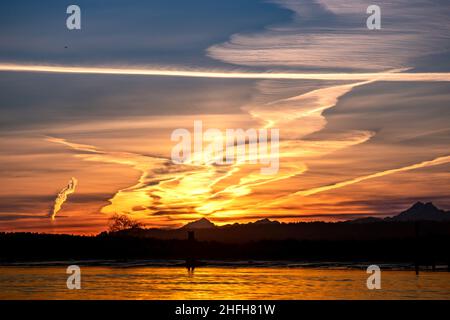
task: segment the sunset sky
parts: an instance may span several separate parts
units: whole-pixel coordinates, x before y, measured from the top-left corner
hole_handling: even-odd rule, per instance
[[[370,215],[393,215],[407,208],[416,201],[431,201],[443,209],[450,210],[450,2],[437,0],[377,0],[382,12],[382,30],[367,30],[366,9],[374,1],[314,0],[241,0],[75,1],[81,8],[82,30],[68,30],[65,23],[67,7],[71,2],[29,1],[0,2],[0,186],[0,231],[29,231],[88,234],[106,230],[108,218],[115,213],[126,214],[150,227],[176,227],[203,216],[218,224],[252,221],[266,217],[282,221],[341,220]],[[171,162],[171,132],[179,127],[192,131],[195,120],[202,120],[204,129],[275,128],[280,130],[280,169],[276,175],[261,175],[259,164],[212,165],[208,163],[179,165]],[[73,179],[75,186],[54,218],[50,219],[56,196]]]

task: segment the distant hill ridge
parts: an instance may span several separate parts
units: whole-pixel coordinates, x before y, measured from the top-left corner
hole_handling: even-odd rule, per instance
[[[345,221],[348,223],[371,223],[385,221],[392,221],[394,222],[401,221],[405,222],[410,221],[450,221],[450,212],[438,208],[431,202],[424,203],[419,201],[408,209],[395,216],[386,218],[368,217]],[[217,226],[206,218],[201,218],[201,219],[191,222],[183,226],[181,229],[204,229],[217,228]],[[235,223],[234,226],[257,225],[275,225],[280,224],[280,221],[272,220],[265,218],[256,221],[244,224]],[[227,226],[233,226],[232,224]]]
[[[425,203],[418,201],[413,206],[397,215],[392,217],[388,217],[383,219],[381,218],[370,217],[358,219],[353,220],[348,222],[357,223],[367,223],[383,221],[403,222],[412,221],[450,221],[450,212],[437,208],[434,204],[430,202]]]
[[[201,219],[191,222],[183,226],[182,229],[204,229],[213,228],[217,226],[211,222],[207,219],[205,218],[201,218]]]
[[[443,210],[439,209],[430,202],[427,203],[417,202],[410,208],[396,216],[391,218],[389,220],[398,221],[413,221],[422,220],[439,221],[450,220],[450,213]],[[388,220],[389,218],[385,218]]]
[[[293,240],[324,241],[338,241],[371,240],[414,239],[416,235],[415,221],[423,221],[420,225],[420,235],[431,234],[435,237],[450,237],[450,213],[437,208],[431,203],[418,202],[410,208],[392,217],[387,218],[369,217],[333,223],[320,221],[312,222],[293,222],[285,223],[266,218],[247,223],[236,223],[219,226],[205,218],[190,222],[180,228],[172,229],[151,228],[147,229],[137,228],[119,231],[118,235],[128,236],[140,238],[149,238],[165,240],[186,240],[188,231],[195,231],[195,238],[200,241],[216,241],[224,243],[248,243],[253,241],[270,240],[276,241]]]
[[[188,223],[179,229],[187,230],[206,229],[214,228],[219,227],[213,223],[206,218],[201,218],[201,219]],[[244,224],[234,223],[236,224],[228,225],[225,226],[235,226],[256,225],[277,225],[281,224],[280,222],[275,220],[271,220],[267,218],[262,219],[258,220],[257,221]]]

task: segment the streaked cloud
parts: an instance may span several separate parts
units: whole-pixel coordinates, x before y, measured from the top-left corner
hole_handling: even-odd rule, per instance
[[[424,56],[450,50],[450,24],[448,18],[450,11],[449,5],[437,0],[420,0],[376,1],[382,12],[382,29],[374,32],[367,29],[365,23],[367,6],[374,4],[371,0],[359,0],[349,3],[337,0],[302,1],[288,0],[277,0],[273,2],[292,11],[294,15],[291,23],[275,26],[270,26],[263,32],[233,34],[227,42],[212,46],[206,51],[211,58],[242,66],[252,66],[327,69],[385,70],[387,69],[413,66],[415,60]]]
[[[102,150],[94,146],[70,142],[64,139],[48,138],[49,141],[64,145],[79,152],[75,156],[86,161],[107,162],[130,166],[139,171],[141,175],[138,182],[134,185],[120,190],[109,200],[110,204],[102,208],[102,212],[108,214],[118,213],[130,214],[150,222],[154,220],[158,221],[165,216],[180,222],[203,216],[221,216],[231,208],[238,213],[234,217],[241,219],[247,217],[246,208],[257,205],[261,200],[271,196],[270,186],[302,174],[308,170],[307,163],[309,158],[324,156],[328,154],[366,142],[374,135],[371,131],[353,131],[341,133],[332,139],[320,140],[301,140],[307,135],[319,131],[326,125],[326,121],[322,115],[324,111],[335,106],[339,98],[356,87],[368,83],[366,82],[351,84],[327,87],[289,98],[267,102],[262,105],[248,105],[243,108],[260,128],[293,128],[282,132],[280,151],[281,168],[276,175],[269,176],[261,174],[259,165],[251,165],[237,162],[231,165],[215,166],[208,159],[213,155],[207,154],[192,154],[192,159],[204,159],[203,163],[192,165],[193,161],[188,161],[183,165],[176,165],[166,158],[159,158],[126,152]],[[266,185],[268,190],[258,194],[254,190]],[[226,124],[226,114],[221,122]]]

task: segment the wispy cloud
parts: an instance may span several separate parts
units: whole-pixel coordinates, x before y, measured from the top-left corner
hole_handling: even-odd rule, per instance
[[[321,113],[335,106],[339,98],[358,86],[364,85],[369,82],[356,82],[358,83],[326,87],[288,98],[271,101],[264,104],[250,104],[242,108],[263,128],[291,128],[282,131],[282,139],[280,145],[280,168],[277,174],[268,176],[261,174],[259,165],[253,165],[237,162],[231,165],[215,166],[211,161],[212,154],[192,154],[192,159],[205,159],[200,163],[193,164],[189,161],[182,165],[173,164],[169,159],[146,156],[133,153],[102,150],[94,146],[70,142],[64,139],[48,138],[49,141],[65,145],[79,152],[76,156],[84,160],[129,165],[141,172],[141,176],[137,184],[120,190],[109,200],[110,204],[101,210],[105,213],[125,213],[148,219],[161,219],[161,216],[174,217],[178,222],[206,215],[221,217],[223,212],[227,212],[231,209],[237,212],[235,216],[238,219],[254,213],[247,213],[247,208],[258,204],[272,194],[269,190],[256,194],[255,190],[264,186],[269,186],[305,173],[308,169],[308,159],[325,155],[366,142],[373,136],[373,132],[353,130],[336,135],[332,139],[304,140],[305,136],[323,129],[327,122]]]
[[[382,9],[382,29],[374,32],[367,29],[365,23],[367,6],[374,4],[371,0],[357,0],[350,3],[338,0],[300,1],[290,0],[277,0],[273,2],[292,11],[295,15],[290,23],[279,26],[270,26],[263,32],[234,34],[227,42],[211,46],[207,51],[210,57],[226,62],[242,66],[286,67],[295,68],[302,67],[319,69],[324,68],[341,68],[365,70],[383,70],[413,65],[414,59],[450,49],[450,24],[448,20],[450,6],[441,1],[429,0],[399,0],[395,1],[381,0],[376,2]]]

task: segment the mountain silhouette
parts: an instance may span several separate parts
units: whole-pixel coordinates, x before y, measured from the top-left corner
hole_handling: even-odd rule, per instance
[[[191,222],[183,226],[181,229],[209,229],[214,228],[217,226],[211,222],[207,219],[205,218],[201,218],[201,219]]]
[[[433,203],[429,202],[428,203],[417,202],[413,206],[406,210],[402,212],[399,215],[389,218],[384,219],[387,221],[450,221],[450,213],[443,210],[437,208]]]
[[[352,220],[349,220],[344,223],[356,224],[360,224],[371,223],[380,222],[384,220],[382,218],[370,217],[366,217],[364,218],[360,218]]]
[[[397,215],[392,217],[383,218],[370,217],[362,218],[348,221],[348,223],[369,223],[385,221],[388,222],[403,222],[426,221],[433,221],[437,222],[444,221],[450,221],[450,212],[442,210],[438,208],[431,202],[425,203],[418,201],[413,206]]]
[[[261,219],[254,222],[254,224],[261,225],[271,225],[269,224],[276,225],[281,223],[278,221],[273,221],[267,218],[263,218],[265,219]]]
[[[131,228],[117,231],[103,232],[95,236],[82,236],[28,233],[0,233],[0,242],[2,246],[0,253],[0,265],[4,262],[29,261],[54,261],[80,259],[174,259],[178,260],[197,255],[203,259],[234,260],[284,260],[297,259],[305,261],[367,261],[413,261],[417,259],[447,263],[450,259],[448,248],[450,244],[450,212],[436,208],[432,203],[418,202],[408,209],[393,217],[383,219],[371,217],[343,222],[279,222],[275,220],[264,219],[244,224],[235,223],[222,226],[217,226],[206,218],[191,222],[180,228],[175,229],[145,228]],[[189,240],[195,232],[195,241]]]
[[[230,243],[244,243],[253,241],[272,240],[276,241],[287,240],[294,240],[298,241],[305,240],[319,241],[340,240],[360,240],[407,239],[415,236],[414,222],[423,220],[422,233],[431,232],[436,235],[447,236],[450,232],[450,213],[437,208],[431,203],[418,202],[408,209],[393,217],[388,218],[368,217],[360,219],[337,222],[281,222],[264,218],[250,223],[236,223],[219,226],[204,218],[188,223],[180,228],[175,229],[143,228],[137,228],[119,231],[117,235],[130,236],[137,238],[149,238],[165,240],[184,240],[187,236],[187,231],[195,231],[195,238],[200,241],[214,241]]]
[[[395,216],[384,218],[370,217],[372,216],[347,221],[344,223],[357,224],[374,223],[383,221],[388,222],[402,222],[425,221],[450,221],[450,212],[437,208],[432,202],[424,203],[419,201],[408,209]],[[223,228],[217,226],[206,218],[202,218],[200,219],[189,223],[180,228],[181,230],[190,229],[202,229]],[[232,225],[227,225],[223,227],[236,227],[265,226],[271,226],[282,225],[279,221],[264,218],[254,222],[239,224],[241,223],[235,223]]]
[[[217,226],[206,218],[201,218],[201,219],[188,223],[180,228],[180,229],[184,230],[189,229],[206,229],[217,228]],[[235,223],[230,226],[234,226],[257,225],[279,225],[280,223],[281,222],[275,220],[271,220],[267,218],[263,218],[254,222],[247,223],[245,224]]]

